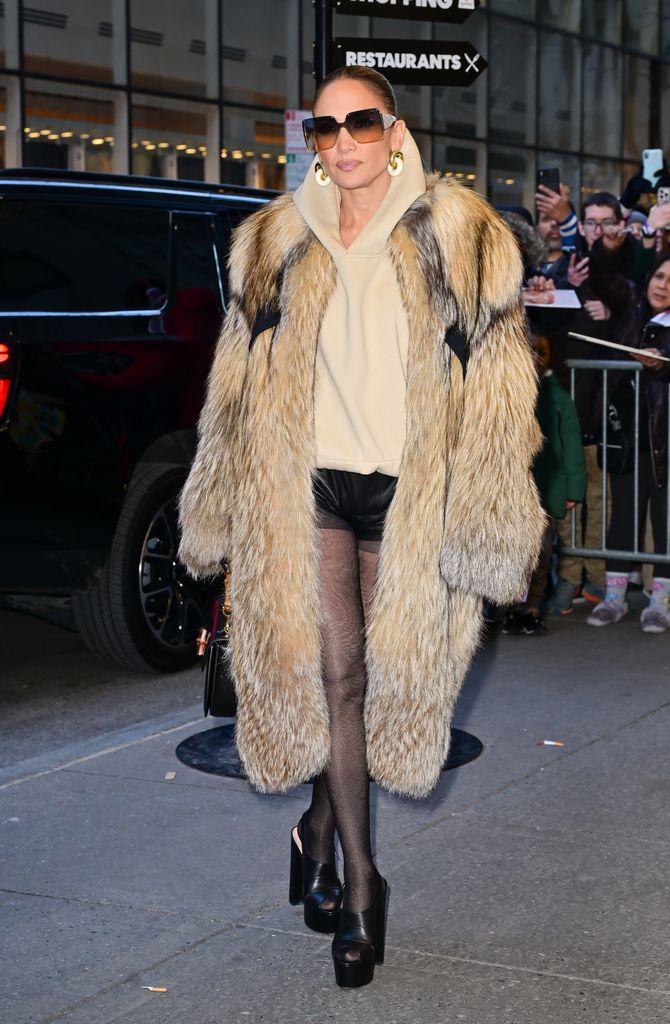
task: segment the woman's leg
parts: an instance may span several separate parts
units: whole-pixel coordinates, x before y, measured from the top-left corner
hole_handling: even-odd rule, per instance
[[[370,843],[369,786],[363,713],[366,686],[364,632],[364,611],[359,560],[363,563],[363,584],[369,604],[375,556],[366,551],[360,555],[355,535],[347,524],[333,516],[328,516],[326,527],[323,516],[319,530],[319,577],[322,623],[322,655],[324,682],[330,714],[331,742],[331,759],[324,779],[344,857],[344,905],[347,910],[359,911],[367,908],[374,896],[376,877]],[[315,793],[318,805],[323,803],[318,782]]]

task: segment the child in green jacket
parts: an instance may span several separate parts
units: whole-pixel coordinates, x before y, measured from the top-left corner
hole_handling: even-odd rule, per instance
[[[533,473],[544,509],[552,519],[563,518],[568,510],[584,499],[586,488],[586,476],[580,428],[575,406],[567,391],[561,386],[550,368],[551,349],[549,340],[541,334],[533,333],[530,338],[540,382],[536,410],[536,416],[545,441],[533,464]],[[540,606],[546,589],[551,562],[553,525],[551,520],[547,527],[540,559],[531,579],[525,605],[507,612],[502,633],[522,633],[526,635],[535,635],[547,630],[540,614]]]

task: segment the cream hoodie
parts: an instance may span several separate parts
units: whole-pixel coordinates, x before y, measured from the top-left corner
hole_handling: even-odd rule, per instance
[[[407,131],[403,145],[404,171],[392,180],[380,208],[348,248],[343,245],[339,229],[340,191],[333,182],[325,189],[316,183],[313,164],[294,196],[295,205],[310,228],[333,257],[338,281],[324,316],[316,357],[315,411],[316,466],[367,474],[378,471],[395,477],[398,473],[405,436],[405,408],[408,338],[408,324],[388,250],[389,235],[411,204],[426,191],[426,182],[418,148]]]

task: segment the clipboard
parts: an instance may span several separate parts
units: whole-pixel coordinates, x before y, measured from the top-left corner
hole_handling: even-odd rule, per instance
[[[619,343],[604,340],[574,332],[568,332],[568,336],[586,341],[601,346],[636,354],[648,354],[650,358],[661,360],[666,362],[670,362],[670,357],[650,353],[645,349],[639,349]]]

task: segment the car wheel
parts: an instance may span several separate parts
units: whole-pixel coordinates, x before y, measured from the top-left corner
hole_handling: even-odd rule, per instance
[[[186,477],[186,467],[170,464],[148,463],[139,465],[132,479],[121,512],[107,562],[95,587],[74,597],[74,607],[77,624],[85,643],[94,654],[116,667],[133,671],[178,671],[196,662],[195,639],[198,629],[209,622],[214,590],[192,580],[177,559],[179,541],[177,499]]]

